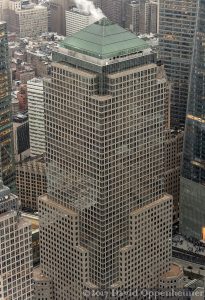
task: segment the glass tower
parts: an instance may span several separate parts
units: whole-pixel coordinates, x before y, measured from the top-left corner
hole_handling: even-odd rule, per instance
[[[185,140],[184,147],[183,165],[181,183],[181,232],[186,235],[205,240],[205,158],[205,0],[200,0],[196,2],[197,8],[197,19],[194,38],[194,46],[191,64],[192,68],[191,71],[189,95],[188,106],[186,118]]]
[[[171,128],[177,128],[184,127],[185,123],[187,104],[188,94],[189,88],[190,64],[192,56],[194,34],[196,25],[197,1],[193,0],[162,0],[160,3],[160,13],[159,40],[160,58],[164,64],[168,79],[171,84]]]
[[[164,193],[164,171],[163,160],[168,88],[163,67],[157,64],[157,56],[143,40],[104,18],[100,21],[87,27],[70,38],[66,38],[57,51],[53,53],[52,76],[50,80],[45,80],[46,146],[48,177],[48,194],[40,197],[39,208],[41,223],[41,265],[43,274],[51,278],[53,282],[54,299],[67,299],[72,300],[83,299],[83,289],[114,289],[156,287],[160,278],[169,268],[171,251],[172,197]]]
[[[11,109],[10,81],[9,67],[8,50],[7,27],[5,22],[0,22],[0,139],[1,165],[2,177],[4,184],[14,190],[15,184],[15,177],[14,168],[13,153],[12,132]]]

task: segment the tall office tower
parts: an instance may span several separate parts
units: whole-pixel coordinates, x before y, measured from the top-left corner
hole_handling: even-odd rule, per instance
[[[190,87],[189,91],[188,108],[186,118],[184,152],[181,185],[181,232],[186,235],[205,240],[205,171],[205,106],[204,102],[205,96],[205,18],[205,0],[199,0],[196,2],[197,8],[197,20],[194,37],[194,48],[191,63],[192,67],[191,72]]]
[[[69,38],[65,39],[57,51],[53,53],[52,74],[51,79],[45,80],[45,102],[48,180],[48,194],[40,197],[39,201],[41,254],[41,266],[43,274],[53,280],[54,299],[83,300],[83,289],[113,289],[153,287],[158,285],[160,277],[169,269],[171,250],[172,197],[164,193],[164,158],[165,104],[167,100],[167,83],[164,73],[158,73],[157,56],[143,40],[104,18]]]
[[[0,275],[0,295],[1,299],[16,300],[24,300],[22,299],[32,300],[32,250],[32,246],[31,225],[20,216],[18,210],[18,204],[17,197],[10,192],[9,188],[3,186],[1,179],[0,182],[0,233],[1,239],[0,250],[1,254]]]
[[[30,80],[29,80],[27,84],[28,100],[28,104],[29,124],[30,146],[31,157],[32,156],[40,155],[45,153],[45,119],[44,121],[45,115],[44,103],[43,84],[43,80],[39,78],[34,78]]]
[[[11,103],[10,82],[9,67],[8,50],[7,27],[5,22],[0,22],[0,150],[1,162],[0,162],[2,177],[4,184],[8,186],[13,190],[15,186],[15,177],[13,155],[12,132],[11,109]]]
[[[70,10],[65,12],[66,14],[66,36],[71,36],[75,33],[86,27],[91,24],[95,22],[97,20],[89,13],[87,13],[75,7]]]
[[[129,30],[134,33],[139,34],[139,23],[140,9],[140,5],[139,1],[131,1],[131,3],[127,3],[126,6],[126,13],[125,24],[125,28]]]
[[[189,80],[193,42],[196,20],[196,13],[197,1],[193,0],[181,0],[177,1],[173,0],[162,0],[160,6],[160,29],[159,27],[160,36],[159,42],[160,48],[160,57],[163,61],[168,79],[172,85],[171,94],[171,126],[179,127],[184,126],[185,122],[187,104],[188,94]]]

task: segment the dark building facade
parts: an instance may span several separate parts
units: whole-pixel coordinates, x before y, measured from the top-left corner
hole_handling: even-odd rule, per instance
[[[5,22],[0,22],[0,146],[1,168],[3,183],[7,186],[13,191],[15,184],[14,159],[13,161],[13,138],[12,132],[11,109],[11,103],[10,82],[9,67],[8,50],[7,27]]]
[[[181,183],[181,232],[185,235],[205,240],[205,0],[199,0],[196,2],[197,8],[197,19],[194,37],[194,49],[191,63],[192,67],[191,71],[190,86],[187,112],[186,119],[184,150],[183,165]]]
[[[173,0],[162,0],[160,7],[160,20],[159,31],[160,37],[159,41],[160,49],[160,57],[164,63],[167,76],[171,84],[171,127],[178,127],[176,128],[184,127],[185,121],[187,104],[190,70],[190,63],[192,55],[193,41],[196,22],[197,6],[197,1],[191,0],[181,0],[177,1]]]

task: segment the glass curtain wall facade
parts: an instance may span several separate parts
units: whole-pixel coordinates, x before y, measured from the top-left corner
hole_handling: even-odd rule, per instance
[[[194,40],[194,49],[191,63],[192,67],[191,73],[189,94],[188,107],[186,119],[184,150],[183,165],[181,183],[181,232],[186,235],[205,240],[204,232],[205,224],[205,0],[200,0],[196,2],[197,8],[197,19]]]
[[[0,161],[3,182],[5,185],[10,187],[13,192],[15,185],[15,175],[14,171],[13,150],[12,122],[11,119],[11,106],[10,83],[9,65],[8,50],[7,27],[5,22],[0,22],[0,149],[1,163]]]
[[[193,0],[162,0],[160,3],[160,24],[159,32],[160,36],[159,40],[160,58],[164,64],[168,79],[171,84],[171,127],[179,128],[184,127],[185,123],[187,104],[189,86],[190,66],[192,55],[194,34],[196,25],[197,1]]]

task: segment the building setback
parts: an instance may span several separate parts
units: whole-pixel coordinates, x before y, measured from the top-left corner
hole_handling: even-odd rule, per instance
[[[10,76],[9,71],[8,50],[7,27],[5,22],[0,22],[0,158],[1,156],[0,163],[0,167],[2,174],[2,179],[4,184],[8,186],[14,191],[15,185],[15,177],[13,155],[12,130],[11,109],[12,109],[11,98]]]
[[[157,287],[162,276],[170,269],[172,213],[172,197],[164,193],[164,171],[165,105],[167,98],[167,85],[166,78],[158,75],[157,56],[144,41],[105,18],[70,37],[65,39],[58,50],[53,53],[52,74],[51,79],[45,80],[46,150],[46,156],[48,172],[48,194],[39,197],[41,260],[41,273],[52,281],[55,300],[80,300],[83,296],[83,290],[96,288],[102,290],[113,289]]]
[[[205,1],[203,0],[196,1],[197,11],[197,19],[194,36],[194,47],[191,62],[191,73],[188,106],[186,118],[185,136],[184,147],[182,173],[181,183],[180,220],[180,229],[183,234],[187,236],[196,238],[205,241],[205,159],[205,107],[204,103],[205,95],[205,26]]]
[[[16,170],[16,183],[18,196],[20,201],[23,208],[28,208],[37,211],[38,209],[38,197],[46,193],[47,189],[46,168],[44,158],[41,156],[33,158],[29,158],[22,162],[17,165]]]

